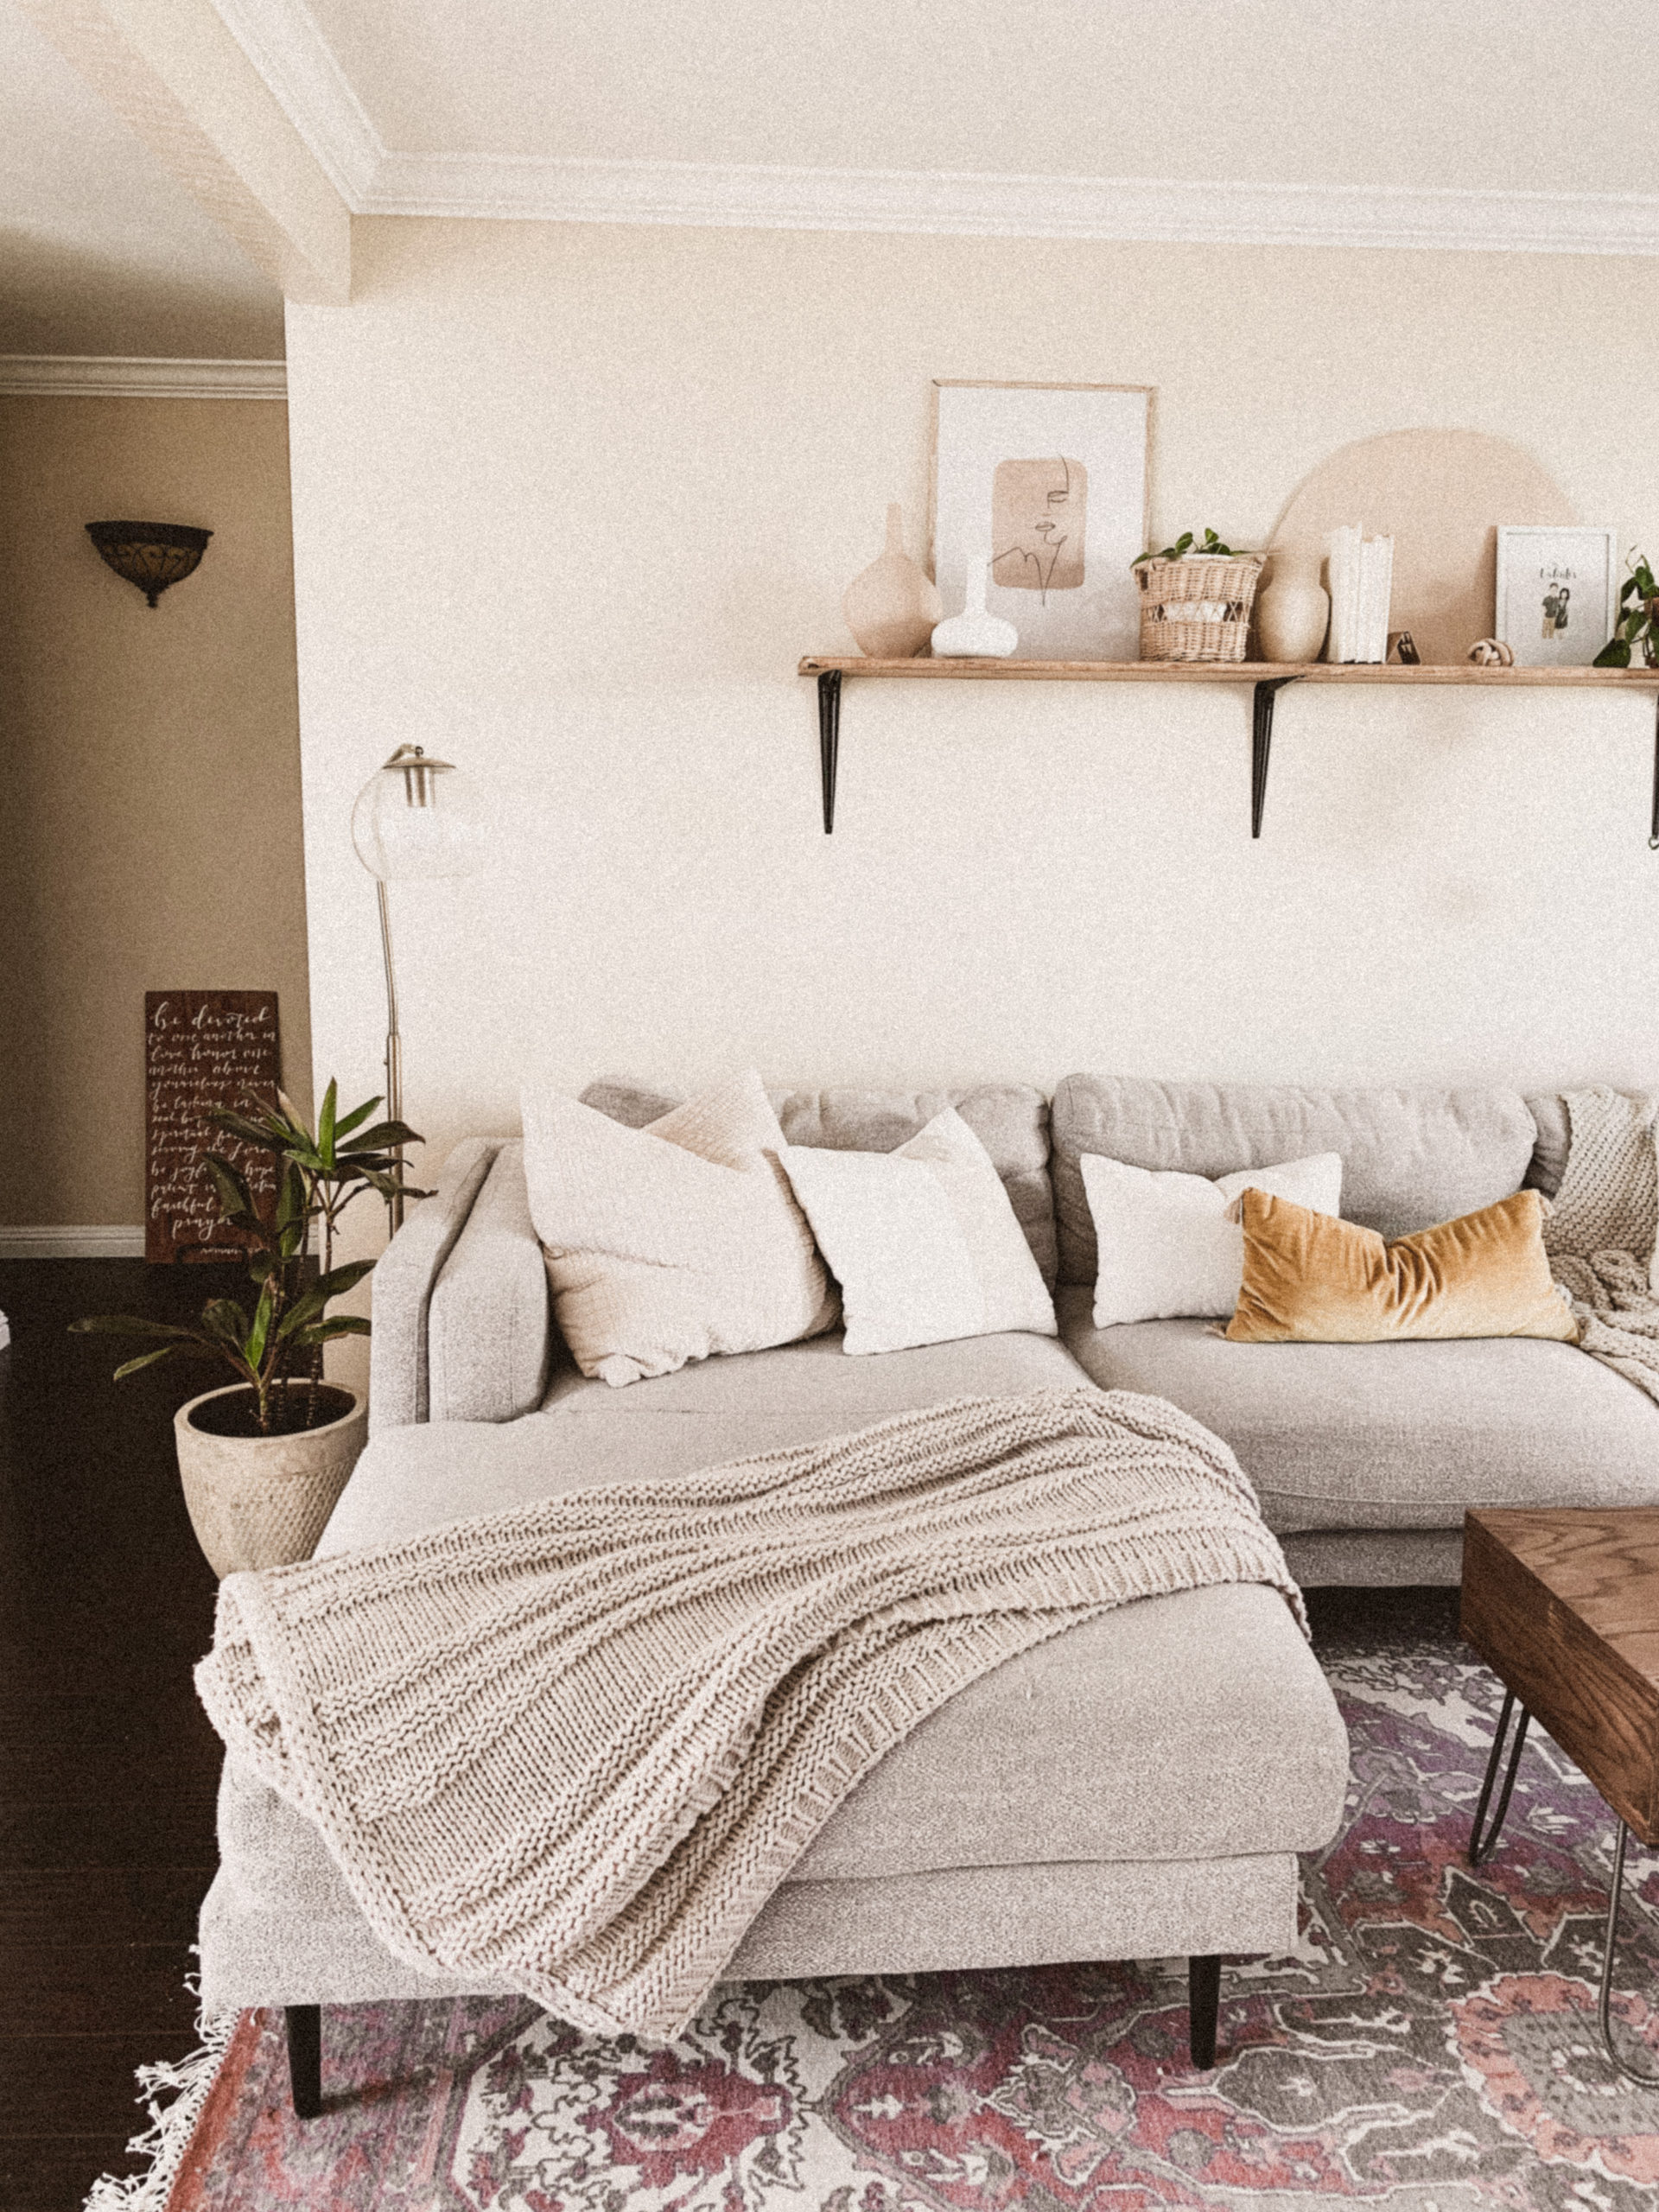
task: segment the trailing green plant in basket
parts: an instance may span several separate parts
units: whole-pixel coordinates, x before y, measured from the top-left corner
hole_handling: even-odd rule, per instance
[[[1233,549],[1220,539],[1212,528],[1205,527],[1201,543],[1197,542],[1194,531],[1186,531],[1173,544],[1157,552],[1147,550],[1131,563],[1132,569],[1136,569],[1151,560],[1177,560],[1191,555],[1194,557],[1226,558],[1254,557],[1246,549]]]
[[[337,1114],[337,1084],[329,1082],[314,1130],[280,1090],[273,1105],[256,1101],[245,1112],[222,1107],[210,1113],[211,1122],[245,1144],[275,1154],[278,1171],[275,1199],[263,1211],[241,1169],[219,1154],[204,1159],[224,1223],[247,1239],[249,1273],[257,1293],[252,1308],[225,1296],[208,1300],[196,1326],[178,1325],[134,1314],[102,1315],[73,1322],[73,1332],[146,1338],[158,1346],[118,1366],[116,1381],[176,1354],[220,1359],[251,1393],[258,1435],[290,1433],[312,1427],[325,1408],[321,1372],[324,1345],[337,1338],[371,1333],[366,1318],[328,1313],[327,1308],[372,1271],[372,1259],[334,1265],[334,1238],[342,1213],[363,1192],[416,1198],[430,1194],[406,1184],[401,1147],[423,1141],[401,1121],[371,1122],[381,1098],[375,1096],[342,1117]],[[316,1268],[307,1252],[314,1223],[321,1232],[321,1266]]]
[[[1618,613],[1612,637],[1592,664],[1601,668],[1625,668],[1630,664],[1633,646],[1640,643],[1648,665],[1659,664],[1659,583],[1646,556],[1633,549],[1628,556],[1629,573],[1621,588]]]

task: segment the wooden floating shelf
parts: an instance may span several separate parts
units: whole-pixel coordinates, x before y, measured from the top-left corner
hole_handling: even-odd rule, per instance
[[[1630,668],[1481,666],[1468,663],[1438,664],[1219,662],[1111,662],[925,658],[902,659],[808,656],[799,660],[798,674],[817,679],[824,831],[833,830],[838,751],[840,696],[843,677],[915,680],[971,680],[1249,685],[1253,691],[1251,835],[1259,838],[1264,807],[1276,694],[1290,683],[1386,686],[1455,686],[1491,689],[1649,690],[1659,698],[1659,668]],[[1659,848],[1659,722],[1656,718],[1653,798],[1649,840],[1650,848]]]

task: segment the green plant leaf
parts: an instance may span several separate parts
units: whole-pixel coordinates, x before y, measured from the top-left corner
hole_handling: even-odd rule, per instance
[[[334,1132],[337,1149],[340,1139],[350,1134],[366,1120],[381,1103],[381,1098],[378,1094],[336,1122]]]
[[[198,1331],[133,1314],[112,1314],[79,1319],[67,1325],[70,1332],[160,1338],[179,1340],[198,1340]]]
[[[1604,668],[1624,668],[1629,666],[1631,656],[1630,644],[1616,637],[1606,645],[1592,663],[1593,666]]]
[[[366,1318],[359,1316],[336,1316],[314,1323],[296,1335],[296,1342],[306,1345],[316,1345],[346,1336],[369,1336],[372,1332],[372,1324]]]
[[[270,1331],[274,1312],[274,1300],[271,1287],[267,1283],[257,1307],[244,1347],[244,1355],[251,1367],[257,1367],[263,1360]]]
[[[183,1348],[175,1344],[169,1344],[126,1361],[117,1367],[111,1379],[118,1381],[168,1358]]]
[[[337,1079],[331,1078],[327,1087],[319,1116],[316,1140],[316,1148],[326,1166],[331,1169],[334,1165],[337,1104]]]

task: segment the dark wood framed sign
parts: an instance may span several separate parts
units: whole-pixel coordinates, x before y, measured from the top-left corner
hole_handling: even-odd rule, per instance
[[[277,995],[270,991],[172,990],[145,994],[146,1130],[146,1259],[152,1262],[237,1258],[244,1242],[222,1224],[212,1182],[201,1164],[210,1150],[237,1161],[261,1204],[276,1195],[274,1157],[225,1138],[207,1119],[210,1108],[245,1105],[251,1097],[271,1098],[281,1079]]]

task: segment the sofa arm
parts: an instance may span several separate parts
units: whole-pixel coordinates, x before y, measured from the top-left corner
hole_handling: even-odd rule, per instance
[[[432,1291],[428,1330],[429,1421],[504,1422],[534,1411],[542,1402],[556,1338],[545,1264],[530,1213],[520,1141],[503,1142]]]
[[[416,1205],[376,1265],[372,1280],[373,1329],[371,1339],[370,1433],[424,1421],[429,1418],[428,1323],[431,1295],[501,1144],[499,1139],[469,1139],[459,1145],[443,1163],[432,1195]]]

